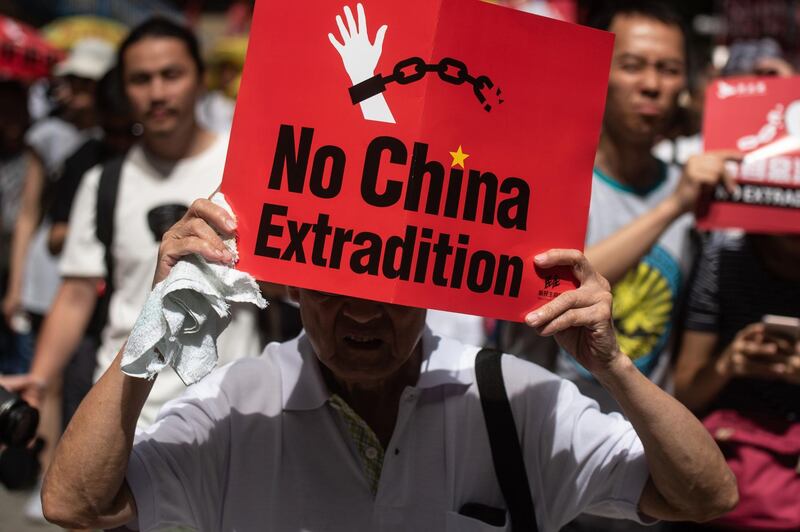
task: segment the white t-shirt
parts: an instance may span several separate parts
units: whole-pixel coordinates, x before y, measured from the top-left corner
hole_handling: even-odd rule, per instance
[[[228,138],[220,135],[203,153],[168,165],[151,159],[139,145],[132,148],[123,164],[115,210],[112,249],[114,260],[114,291],[110,300],[107,324],[102,332],[95,378],[99,378],[113,360],[130,333],[150,291],[155,270],[159,244],[148,220],[148,214],[156,207],[172,204],[190,205],[195,199],[207,197],[216,189],[221,181],[226,154]],[[105,248],[97,238],[95,225],[97,192],[101,171],[99,166],[86,173],[76,194],[69,222],[69,230],[60,264],[62,277],[102,277],[106,276]],[[257,356],[260,351],[254,310],[245,306],[234,312],[234,319],[218,340],[221,363],[232,360],[234,356]],[[140,427],[149,425],[164,402],[180,394],[184,386],[175,373],[169,368],[160,374],[140,418]]]
[[[268,346],[261,357],[241,360],[219,369],[163,409],[156,423],[136,437],[126,476],[136,502],[140,530],[149,531],[171,526],[201,531],[235,530],[316,531],[510,531],[510,525],[496,528],[457,513],[464,503],[480,503],[501,509],[505,506],[494,472],[474,371],[474,359],[478,348],[432,334],[427,328],[423,337],[423,361],[417,385],[403,390],[396,425],[385,455],[377,490],[374,497],[348,432],[328,400],[330,396],[307,337]],[[595,402],[581,395],[573,384],[521,359],[504,355],[501,366],[522,446],[540,531],[554,532],[582,511],[618,518],[639,519],[638,501],[649,474],[641,442],[630,424],[618,414],[601,414]]]
[[[636,266],[629,271],[612,289],[614,300],[613,315],[621,350],[629,356],[637,367],[654,382],[670,393],[672,386],[670,364],[673,330],[672,326],[679,299],[691,262],[691,245],[690,232],[694,222],[692,214],[685,214],[673,222],[661,235],[656,243]],[[634,190],[595,169],[586,241],[587,246],[602,241],[654,208],[673,192],[680,179],[681,171],[677,166],[666,166],[662,162],[660,179],[648,190]],[[558,357],[556,367],[557,373],[575,382],[583,393],[597,400],[604,411],[618,411],[619,407],[606,391],[570,356],[562,350]]]

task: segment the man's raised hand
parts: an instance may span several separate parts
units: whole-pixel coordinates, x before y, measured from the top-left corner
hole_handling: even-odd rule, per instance
[[[673,198],[677,204],[680,213],[693,211],[696,207],[702,191],[703,187],[712,187],[722,183],[730,194],[734,192],[737,186],[736,178],[726,169],[726,161],[732,161],[741,162],[743,155],[740,151],[733,150],[715,150],[692,156],[687,161],[678,185],[673,193]]]
[[[184,216],[164,234],[159,250],[156,272],[154,278],[154,285],[166,278],[172,268],[182,257],[194,253],[212,262],[229,263],[233,261],[233,256],[224,244],[220,235],[227,237],[233,236],[237,226],[236,221],[224,208],[206,199],[199,199],[194,201]]]
[[[609,283],[593,269],[586,257],[579,250],[553,249],[536,257],[535,261],[538,268],[547,269],[559,266],[569,266],[581,287],[561,294],[552,301],[527,315],[526,322],[544,336],[554,335],[558,343],[592,373],[600,372],[608,368],[617,357],[624,356],[619,350],[612,319],[612,296]]]

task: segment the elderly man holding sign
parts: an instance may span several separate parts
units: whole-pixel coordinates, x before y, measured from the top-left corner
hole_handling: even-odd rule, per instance
[[[612,320],[610,287],[578,250],[560,249],[582,243],[589,189],[588,175],[602,111],[603,78],[611,46],[607,35],[476,2],[418,0],[401,5],[376,0],[352,10],[328,0],[312,11],[279,3],[259,3],[222,190],[236,217],[214,201],[198,200],[162,240],[155,280],[157,293],[190,263],[223,277],[248,271],[263,280],[286,284],[300,308],[305,331],[293,341],[270,344],[260,358],[235,362],[215,371],[161,411],[158,422],[134,436],[135,421],[153,382],[128,375],[125,351],[89,393],[61,441],[43,489],[44,513],[56,523],[74,527],[134,526],[140,529],[323,531],[556,530],[582,512],[640,521],[713,519],[737,504],[736,484],[717,447],[696,417],[643,376],[617,346]],[[570,383],[530,363],[435,335],[425,326],[426,307],[521,320],[556,339],[618,400],[626,415],[604,414]],[[536,34],[538,60],[562,85],[555,87],[532,78],[527,69],[491,67],[498,53],[512,66],[529,52],[509,48]],[[179,364],[199,346],[168,333],[155,345],[153,357]],[[366,40],[370,68],[355,69],[344,50],[353,41]],[[239,244],[239,272],[217,264],[230,259],[227,245],[235,234]],[[514,133],[526,127],[539,145],[526,153]],[[365,13],[388,22],[371,42]],[[598,65],[580,58],[594,45],[607,60]],[[560,112],[565,143],[548,133]],[[267,71],[286,78],[265,92]],[[580,99],[563,106],[563,91],[572,89]],[[587,70],[579,75],[569,59],[582,60]],[[325,39],[334,18],[340,33]],[[320,82],[303,75],[313,67]],[[271,45],[294,52],[276,55]],[[454,159],[445,172],[446,152]]]
[[[424,326],[425,310],[301,289],[291,289],[300,306],[306,333],[292,342],[270,345],[260,359],[242,360],[222,368],[163,410],[159,422],[134,442],[135,422],[153,382],[123,375],[117,361],[90,392],[61,441],[44,489],[44,511],[53,522],[72,527],[113,527],[136,521],[142,531],[178,524],[198,530],[495,530],[461,511],[482,504],[487,514],[506,507],[495,476],[475,375],[475,348],[432,335]],[[610,317],[611,299],[608,285],[577,250],[551,250],[536,259],[541,267],[566,266],[573,270],[582,287],[563,294],[527,317],[542,334],[552,335],[590,371],[620,403],[631,422],[601,412],[571,384],[534,365],[509,356],[502,357],[502,371],[519,437],[540,531],[554,531],[584,510],[627,519],[707,520],[729,510],[737,501],[736,485],[714,441],[689,411],[642,375],[617,346]],[[226,235],[234,219],[209,201],[199,199],[163,242],[155,281],[161,281],[180,257],[194,252],[214,262],[224,247],[215,230]]]

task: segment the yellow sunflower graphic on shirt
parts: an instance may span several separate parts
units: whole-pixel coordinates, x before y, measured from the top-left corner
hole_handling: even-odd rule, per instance
[[[613,289],[614,302],[613,315],[618,340],[621,350],[629,356],[641,370],[647,373],[652,369],[669,338],[671,318],[675,307],[680,279],[680,270],[678,264],[663,248],[656,246],[647,257],[628,273]]]

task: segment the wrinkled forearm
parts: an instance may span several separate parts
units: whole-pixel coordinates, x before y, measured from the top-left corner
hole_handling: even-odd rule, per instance
[[[56,449],[53,461],[45,477],[42,492],[44,513],[48,520],[67,527],[84,528],[109,528],[123,525],[135,517],[135,506],[131,494],[124,481],[138,417],[154,382],[125,375],[120,370],[120,354],[114,362],[85,398],[76,412]]]
[[[626,356],[620,355],[607,371],[595,376],[618,402],[639,436],[644,446],[653,486],[666,505],[652,504],[652,498],[643,497],[641,510],[652,517],[663,519],[705,521],[728,511],[735,505],[738,497],[736,482],[718,447],[702,424],[679,402],[643,376]]]

